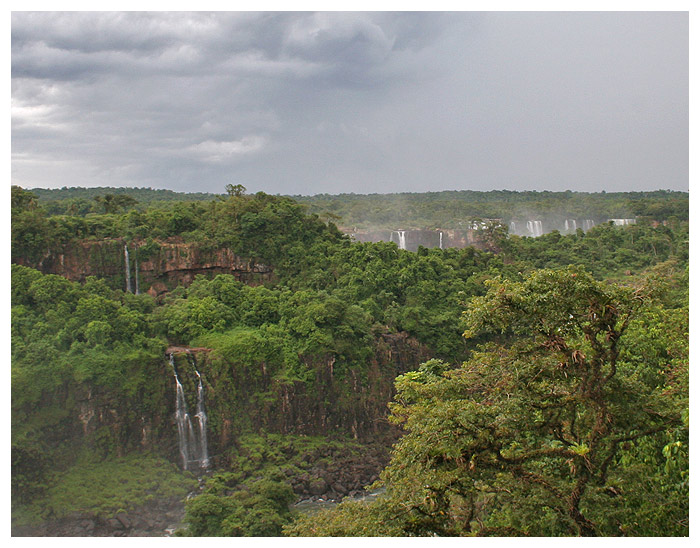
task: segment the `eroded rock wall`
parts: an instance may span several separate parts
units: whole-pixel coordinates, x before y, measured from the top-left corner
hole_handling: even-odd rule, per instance
[[[127,285],[125,247],[129,250],[129,268],[131,280],[131,290],[135,291],[138,283],[139,290],[157,296],[179,285],[189,285],[197,274],[230,274],[240,281],[250,285],[260,284],[273,278],[273,272],[271,267],[240,257],[227,248],[208,250],[191,243],[186,243],[173,238],[166,241],[142,241],[134,240],[127,242],[121,239],[84,240],[57,250],[50,250],[36,263],[18,257],[15,262],[38,269],[45,274],[55,274],[63,276],[72,281],[84,282],[89,275],[106,279],[113,287],[125,289]]]
[[[395,438],[399,431],[387,421],[388,411],[387,405],[394,393],[394,380],[397,375],[416,368],[430,357],[427,348],[405,333],[379,335],[375,343],[375,352],[368,364],[358,367],[339,367],[333,356],[316,356],[303,358],[304,363],[313,373],[312,383],[298,380],[284,380],[268,374],[265,363],[258,364],[255,371],[239,368],[235,363],[235,357],[226,357],[232,364],[226,367],[210,362],[218,359],[215,353],[200,350],[193,353],[206,390],[205,401],[209,426],[209,452],[216,466],[225,463],[227,449],[236,443],[239,436],[246,432],[264,431],[277,433],[325,436],[337,434],[352,436],[359,440],[372,440],[382,437]],[[195,380],[186,364],[187,358],[181,351],[176,356],[178,371],[186,391],[194,391]],[[173,437],[177,433],[173,424]]]

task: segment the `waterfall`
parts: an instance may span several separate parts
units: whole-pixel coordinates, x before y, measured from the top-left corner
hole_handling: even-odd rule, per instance
[[[405,250],[406,248],[405,231],[400,230],[398,231],[392,231],[390,237],[390,241],[394,243],[394,233],[395,235],[396,233],[398,242],[396,242],[398,245],[399,249],[401,249]]]
[[[128,245],[124,244],[125,263],[126,285],[126,292],[132,292],[130,267]]]
[[[187,470],[188,464],[190,461],[190,447],[189,440],[191,439],[192,427],[188,412],[183,388],[176,371],[174,359],[174,355],[170,354],[169,358],[173,371],[174,376],[176,383],[176,414],[175,416],[178,429],[178,439],[180,452],[183,463],[183,469]]]
[[[538,237],[543,235],[542,221],[537,220],[533,221],[527,221],[527,229],[531,237]]]
[[[399,241],[399,248],[405,250],[406,250],[406,246],[405,231],[398,231]]]
[[[511,221],[510,224],[510,228],[509,230],[510,234],[516,234],[517,228],[515,221]]]
[[[595,226],[595,222],[593,220],[589,219],[585,219],[583,222],[583,229],[584,231],[588,231],[589,230]]]
[[[195,416],[199,428],[195,430],[188,412],[184,389],[177,373],[175,365],[174,355],[170,353],[169,358],[176,384],[176,411],[175,416],[178,429],[178,442],[184,470],[187,470],[191,463],[195,463],[201,468],[207,468],[209,464],[206,431],[207,419],[203,404],[204,390],[199,372],[195,369],[198,379],[197,412]]]
[[[138,295],[140,294],[139,285],[139,280],[138,257],[138,248],[135,248],[134,265],[135,290],[135,294]]]
[[[443,250],[443,233],[441,230],[439,233],[439,249]]]
[[[204,390],[202,382],[202,378],[199,372],[196,368],[196,362],[194,356],[187,352],[188,359],[190,359],[198,379],[196,415],[195,416],[197,420],[199,428],[199,462],[201,467],[208,468],[209,464],[208,452],[207,435],[206,431],[207,425],[207,416],[204,407]]]

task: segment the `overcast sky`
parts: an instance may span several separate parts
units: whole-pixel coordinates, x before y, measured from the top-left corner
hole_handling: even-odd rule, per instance
[[[286,194],[412,192],[460,189],[566,190],[607,191],[667,189],[688,190],[688,14],[678,12],[460,13],[32,13],[14,12],[12,19],[12,183],[28,188],[74,186],[133,186],[222,193],[227,183],[243,184],[249,191]]]

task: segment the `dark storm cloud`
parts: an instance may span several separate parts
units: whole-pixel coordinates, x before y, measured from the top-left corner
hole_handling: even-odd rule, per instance
[[[12,17],[12,119],[13,183],[29,187],[80,185],[148,186],[220,192],[227,182],[241,182],[251,190],[284,193],[421,191],[451,188],[542,188],[559,189],[688,188],[688,14],[656,13],[14,13]]]

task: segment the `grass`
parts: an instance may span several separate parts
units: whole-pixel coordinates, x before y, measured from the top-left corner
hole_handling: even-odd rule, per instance
[[[175,465],[161,458],[148,455],[136,454],[99,460],[94,455],[84,454],[67,470],[55,474],[43,496],[13,512],[13,525],[28,525],[49,519],[57,519],[73,514],[89,514],[107,518],[111,517],[120,511],[128,511],[136,507],[161,498],[184,497],[197,486],[197,480],[189,473],[180,471]]]

